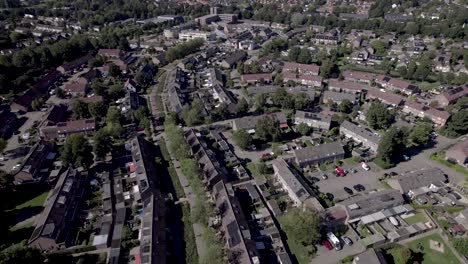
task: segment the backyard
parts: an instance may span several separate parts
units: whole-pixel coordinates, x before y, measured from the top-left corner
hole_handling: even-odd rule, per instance
[[[427,222],[427,219],[424,213],[425,212],[417,212],[413,214],[415,215],[404,219],[406,223],[407,222],[410,225],[418,223],[423,223]]]
[[[456,164],[453,163],[446,160],[445,159],[445,153],[443,152],[436,152],[430,156],[431,159],[441,164],[467,176],[468,176],[468,170],[463,167],[463,166]]]
[[[413,252],[418,253],[422,253],[422,258],[420,263],[425,264],[437,264],[442,263],[453,264],[460,263],[456,257],[447,246],[443,241],[439,234],[433,234],[428,236],[427,236],[420,239],[409,242],[407,245]],[[430,244],[430,240],[438,242],[442,245],[441,248],[441,252],[431,248]]]

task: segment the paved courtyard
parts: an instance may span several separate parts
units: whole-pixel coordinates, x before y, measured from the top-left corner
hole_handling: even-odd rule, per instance
[[[350,255],[354,255],[363,252],[365,249],[359,242],[355,236],[353,236],[352,232],[348,231],[346,235],[353,241],[353,245],[349,246],[342,242],[343,247],[340,251],[334,250],[327,250],[324,246],[320,245],[317,246],[317,256],[312,259],[311,264],[335,264],[345,257]]]

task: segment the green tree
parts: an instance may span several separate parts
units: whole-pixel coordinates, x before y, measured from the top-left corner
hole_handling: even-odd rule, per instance
[[[93,139],[94,139],[93,150],[95,154],[98,158],[105,158],[107,154],[111,151],[112,145],[112,141],[106,129],[101,129],[95,133]]]
[[[96,119],[100,119],[107,113],[107,109],[105,105],[101,102],[93,102],[88,104],[88,111],[92,117]]]
[[[288,58],[292,61],[297,62],[298,60],[299,55],[301,52],[301,48],[297,46],[294,47],[293,47],[289,50],[288,54]]]
[[[71,102],[71,106],[72,112],[80,118],[89,118],[90,116],[88,105],[84,102],[78,99],[73,99]]]
[[[464,237],[466,238],[455,238],[452,240],[453,244],[453,245],[457,251],[461,253],[462,255],[467,256],[468,256],[468,238]]]
[[[257,122],[255,130],[257,136],[260,140],[267,141],[273,141],[278,142],[281,138],[281,132],[279,126],[279,121],[276,119],[272,117],[268,116],[263,116],[265,117],[260,118]]]
[[[68,136],[62,149],[61,154],[61,158],[65,165],[66,166],[75,165],[73,166],[79,167],[81,166],[87,169],[92,165],[93,161],[93,155],[89,155],[92,153],[92,148],[84,136],[75,134]]]
[[[368,110],[366,117],[368,124],[374,129],[385,129],[389,127],[393,121],[393,116],[387,108],[387,106],[380,102],[376,102],[378,103],[372,103]]]
[[[12,185],[14,179],[13,175],[12,175],[1,170],[0,171],[0,189],[4,189]]]
[[[4,153],[2,152],[6,149],[7,145],[7,141],[4,139],[0,137],[0,153]]]
[[[347,99],[344,99],[338,106],[338,110],[343,113],[349,113],[351,112],[353,108],[353,104]]]
[[[114,64],[110,64],[109,67],[109,72],[108,70],[109,76],[114,77],[116,78],[121,76],[122,72],[120,68],[116,65]]]
[[[294,109],[299,110],[305,109],[309,106],[310,100],[309,96],[307,94],[303,93],[298,93],[300,94],[295,94],[293,98],[294,100]]]
[[[106,123],[116,123],[121,124],[123,117],[120,110],[115,107],[109,107],[107,111],[106,118]]]
[[[443,133],[444,134],[450,137],[457,137],[468,133],[468,109],[463,109],[457,113],[453,114],[444,127],[442,131]]]
[[[425,145],[429,143],[430,135],[430,134],[432,130],[433,129],[431,124],[423,122],[416,124],[412,129],[408,137],[408,141],[413,145],[419,146],[420,145]]]
[[[324,61],[323,62],[320,68],[320,76],[323,78],[328,78],[332,77],[332,75],[338,71],[335,63],[329,59],[328,59]],[[337,73],[336,75],[338,75]]]
[[[252,145],[253,139],[251,135],[249,133],[244,130],[237,130],[239,131],[234,131],[232,136],[234,141],[240,148],[245,150],[246,149],[250,146]]]
[[[375,49],[376,53],[379,55],[384,55],[386,52],[388,47],[387,43],[386,43],[381,40],[375,40],[370,43],[371,47]]]
[[[120,84],[114,84],[109,87],[108,92],[109,96],[113,99],[117,99],[123,97],[125,93],[122,85]]]
[[[301,123],[296,126],[296,131],[302,135],[304,136],[308,135],[311,131],[312,129],[308,125],[304,123]]]
[[[255,104],[256,109],[261,109],[266,105],[267,99],[266,95],[261,93],[257,94],[256,94],[254,98]]]
[[[43,106],[44,102],[45,101],[41,98],[37,98],[32,101],[31,106],[33,110],[37,110]]]
[[[397,264],[404,264],[411,263],[412,255],[412,250],[407,247],[396,247],[391,249],[390,248],[389,253],[392,255],[394,263]]]
[[[246,99],[245,98],[241,98],[238,102],[236,106],[236,112],[239,114],[243,114],[247,113],[249,109],[249,105]]]
[[[28,247],[22,244],[18,244],[20,245],[15,245],[8,248],[0,252],[0,264],[22,263],[35,264],[39,264],[44,263],[45,257],[41,253],[39,249]]]
[[[313,211],[309,210],[296,209],[292,209],[287,213],[280,217],[280,221],[282,229],[288,234],[288,238],[293,240],[299,242],[299,244],[305,247],[311,247],[320,237],[319,227],[320,221],[319,214]]]
[[[392,165],[396,163],[399,159],[401,155],[405,152],[406,148],[407,135],[405,130],[396,127],[392,127],[388,129],[381,139],[378,148],[377,153],[377,157],[387,164]]]
[[[310,64],[312,61],[312,57],[310,51],[306,48],[302,48],[300,52],[298,57],[297,62],[304,64]]]
[[[203,123],[203,113],[202,115],[203,107],[202,102],[198,100],[194,100],[191,105],[185,107],[181,113],[181,116],[187,126],[192,126],[199,125]]]

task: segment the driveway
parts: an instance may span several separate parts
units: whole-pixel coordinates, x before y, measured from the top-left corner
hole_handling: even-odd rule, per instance
[[[342,259],[347,256],[358,254],[364,251],[365,249],[357,239],[357,237],[353,236],[352,232],[348,231],[346,235],[353,241],[353,245],[349,246],[342,242],[343,247],[340,251],[332,250],[327,250],[323,245],[319,245],[317,249],[317,256],[311,260],[311,264],[336,264]]]

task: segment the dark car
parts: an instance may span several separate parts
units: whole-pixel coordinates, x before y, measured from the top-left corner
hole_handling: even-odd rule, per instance
[[[392,176],[396,176],[399,174],[395,172],[390,172],[389,175]]]
[[[334,195],[330,193],[326,193],[326,198],[327,196],[328,200],[332,201],[334,199]]]
[[[356,184],[358,185],[354,185],[353,187],[356,191],[360,192],[365,190],[365,187],[361,184]]]
[[[311,177],[310,180],[312,184],[313,182],[313,184],[318,182],[321,180],[319,178],[315,177]]]
[[[349,187],[344,187],[344,191],[350,195],[354,194],[353,193],[352,189],[348,188]]]

